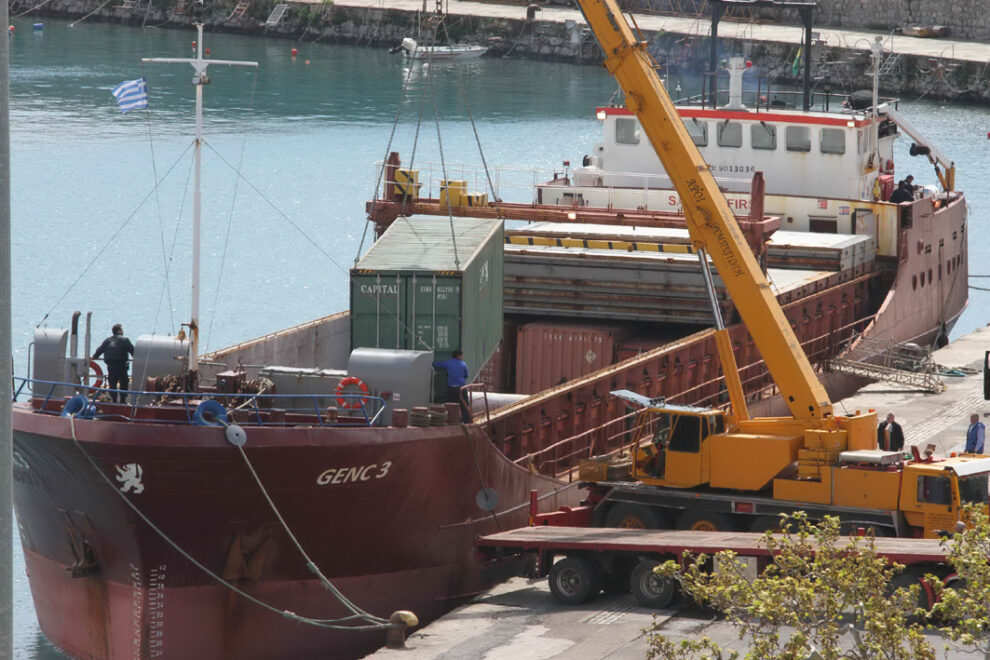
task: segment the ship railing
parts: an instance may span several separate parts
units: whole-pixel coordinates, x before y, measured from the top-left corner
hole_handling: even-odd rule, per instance
[[[63,381],[50,381],[13,376],[13,401],[17,402],[21,396],[29,396],[39,414],[61,415],[68,398],[64,393],[69,392],[86,397],[88,402],[95,404],[94,410],[80,413],[91,419],[149,423],[186,424],[202,424],[202,414],[197,414],[204,402],[210,400],[220,403],[231,422],[253,426],[287,427],[293,426],[348,427],[376,426],[387,405],[384,397],[373,394],[338,394],[334,393],[286,394],[251,393],[235,394],[207,392],[165,392],[130,390],[113,390]],[[126,396],[130,403],[116,403],[97,400],[97,396],[115,391]]]
[[[617,448],[604,452],[609,455],[625,448],[633,434],[641,425],[628,425],[628,421],[636,416],[638,411],[632,411],[577,434],[558,441],[548,446],[527,454],[512,461],[518,465],[533,464],[538,471],[543,472],[548,467],[560,464],[571,466],[571,459],[576,457],[589,458],[600,454],[598,440],[609,426],[620,425],[622,430],[605,435],[601,447],[614,447],[617,439],[624,438]],[[563,447],[574,443],[578,445],[563,455],[556,453]],[[538,462],[534,460],[552,452],[553,456]],[[567,472],[569,479],[573,479],[573,470],[568,467]]]
[[[535,202],[534,197],[537,187],[551,181],[568,181],[576,168],[571,166],[570,161],[564,161],[559,169],[547,169],[530,167],[490,166],[486,169],[483,164],[427,162],[415,162],[411,168],[418,172],[418,198],[439,198],[443,180],[464,181],[467,193],[488,193],[490,203],[497,201],[509,203],[530,204]],[[397,182],[384,175],[380,178],[382,185],[376,192],[376,197],[380,199],[389,197],[388,193]],[[376,165],[380,174],[382,164],[380,160]],[[408,182],[399,184],[408,187]],[[401,165],[402,170],[408,165]]]
[[[550,205],[548,198],[556,189],[562,192],[562,203],[555,206],[591,206],[597,208],[635,209],[645,211],[665,211],[680,214],[680,204],[673,208],[668,199],[673,188],[670,178],[663,174],[611,170],[605,171],[576,171],[568,180],[570,185],[565,187],[552,180],[537,184],[539,204]],[[717,182],[730,193],[750,195],[752,179],[717,175]]]
[[[793,110],[803,108],[804,93],[800,86],[776,83],[770,76],[761,76],[753,80],[747,81],[746,87],[742,92],[742,102],[744,106],[757,112],[787,109]],[[694,106],[715,109],[729,103],[730,92],[728,88],[718,88],[713,96],[711,90],[711,72],[703,76],[702,92],[677,98],[674,102],[677,106]],[[855,112],[844,104],[848,97],[848,93],[832,91],[828,82],[822,84],[822,90],[812,90],[809,99],[811,112]],[[899,97],[890,97],[878,96],[878,104],[887,103],[896,109],[900,101]]]

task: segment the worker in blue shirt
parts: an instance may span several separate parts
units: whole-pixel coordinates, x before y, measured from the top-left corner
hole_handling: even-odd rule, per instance
[[[433,362],[433,369],[445,369],[447,376],[446,401],[459,403],[461,410],[463,423],[471,423],[472,419],[466,399],[461,397],[461,388],[467,384],[469,373],[466,362],[462,358],[463,352],[460,349],[453,351],[453,357],[447,360]]]
[[[970,418],[971,423],[968,429],[965,449],[965,453],[972,453],[981,454],[984,452],[985,432],[985,425],[979,421],[979,413],[973,413]]]

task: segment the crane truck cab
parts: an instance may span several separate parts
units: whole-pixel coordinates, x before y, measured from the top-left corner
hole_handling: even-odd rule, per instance
[[[960,508],[969,504],[979,504],[990,514],[990,458],[967,455],[939,460],[930,458],[905,464],[901,484],[899,507],[903,513],[906,522],[911,528],[923,530],[924,537],[937,537],[953,530],[962,517]]]

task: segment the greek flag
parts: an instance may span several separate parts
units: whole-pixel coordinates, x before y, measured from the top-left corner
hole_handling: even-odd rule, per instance
[[[144,109],[148,107],[147,85],[144,77],[138,79],[129,81],[124,81],[111,91],[116,99],[122,113],[135,109]]]

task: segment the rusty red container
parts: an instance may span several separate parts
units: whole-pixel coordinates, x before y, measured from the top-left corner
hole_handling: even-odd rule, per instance
[[[595,324],[555,323],[537,322],[520,326],[517,333],[516,354],[516,392],[521,393],[536,393],[598,370],[612,364],[616,345],[629,334],[620,326]]]

